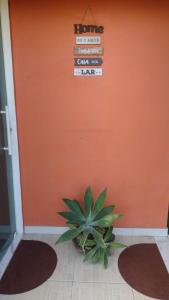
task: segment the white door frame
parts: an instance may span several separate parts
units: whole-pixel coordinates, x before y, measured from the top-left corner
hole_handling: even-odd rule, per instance
[[[0,264],[0,279],[11,258],[22,236],[23,232],[23,221],[22,206],[21,189],[20,178],[19,155],[18,147],[17,124],[16,119],[15,100],[14,87],[13,72],[12,53],[11,46],[10,23],[8,0],[0,0],[0,18],[2,34],[2,43],[4,58],[5,78],[6,84],[7,100],[8,110],[9,108],[10,125],[12,129],[11,133],[12,155],[12,163],[13,181],[14,197],[14,201],[16,221],[16,234],[14,240],[12,244],[8,249]]]

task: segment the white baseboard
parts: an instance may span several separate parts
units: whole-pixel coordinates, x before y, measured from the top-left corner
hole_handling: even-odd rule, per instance
[[[24,229],[24,233],[29,234],[62,234],[69,229],[67,228],[69,227],[63,227],[47,226],[25,226]]]
[[[114,228],[114,233],[118,235],[138,236],[167,236],[168,234],[168,229],[166,228]],[[25,226],[24,229],[24,233],[37,234],[61,234],[65,232],[68,228],[66,227],[45,226],[44,226]]]
[[[15,236],[12,242],[8,248],[0,263],[0,279],[1,279],[11,259],[20,241],[22,237],[22,234],[15,234]]]
[[[164,237],[168,235],[168,228],[114,228],[114,233],[118,235],[138,236],[157,236]]]

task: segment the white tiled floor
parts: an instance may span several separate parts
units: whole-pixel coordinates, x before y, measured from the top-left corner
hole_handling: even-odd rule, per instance
[[[83,263],[83,257],[74,246],[71,241],[64,244],[56,245],[55,244],[57,237],[53,235],[25,235],[24,239],[32,239],[44,241],[53,247],[56,251],[58,258],[58,263],[56,269],[51,277],[48,281],[39,287],[27,293],[13,296],[8,296],[0,295],[0,300],[75,300],[145,300],[152,299],[141,294],[135,291],[129,286],[125,282],[119,273],[117,263],[119,255],[122,250],[121,249],[115,250],[113,255],[110,257],[108,269],[105,270],[101,264],[93,265],[89,263]],[[150,237],[136,237],[118,236],[115,240],[125,243],[127,246],[138,243],[154,243],[155,239]],[[169,264],[169,238],[156,239],[159,249],[163,252],[165,262]]]

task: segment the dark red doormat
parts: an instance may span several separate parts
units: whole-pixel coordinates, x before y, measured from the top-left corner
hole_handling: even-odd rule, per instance
[[[121,254],[118,261],[118,264],[121,275],[130,286],[141,293],[147,296],[155,298],[162,300],[169,300],[169,274],[166,268],[156,244],[136,244],[125,249]]]
[[[57,262],[57,257],[55,252],[48,244],[38,241],[26,240],[22,240],[19,245],[9,265],[0,282],[0,294],[14,294],[23,293],[31,290],[37,287],[46,281],[52,274],[55,269]]]

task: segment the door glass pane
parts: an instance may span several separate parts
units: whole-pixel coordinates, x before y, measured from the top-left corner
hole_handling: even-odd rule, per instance
[[[6,96],[5,75],[4,71],[3,52],[2,48],[1,27],[0,30],[0,112],[0,170],[0,260],[1,260],[12,240],[14,236],[16,229],[15,223],[14,204],[13,188],[12,169],[12,161],[11,156],[5,148],[8,148],[7,130],[6,121],[6,114],[5,112],[7,103]]]

